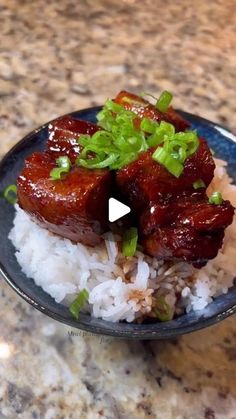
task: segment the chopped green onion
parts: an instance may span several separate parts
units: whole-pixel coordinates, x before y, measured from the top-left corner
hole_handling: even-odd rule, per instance
[[[205,188],[206,186],[203,180],[201,179],[198,180],[193,183],[193,188],[196,189]]]
[[[112,100],[110,99],[108,99],[105,104],[107,109],[107,110],[111,111],[115,113],[119,113],[119,112],[123,111],[123,109],[122,105],[118,104]]]
[[[78,295],[74,301],[70,304],[69,309],[69,310],[74,317],[78,320],[79,318],[80,312],[83,307],[88,300],[89,294],[87,290],[85,289],[83,289]]]
[[[68,156],[60,156],[56,161],[56,162],[59,167],[53,168],[50,173],[50,180],[60,180],[62,179],[62,175],[68,173],[70,170],[72,166],[71,162]]]
[[[114,163],[117,159],[118,155],[114,153],[112,154],[104,159],[105,160],[98,161],[98,159],[89,159],[87,160],[79,158],[76,160],[76,164],[83,167],[91,169],[100,169],[108,167]]]
[[[110,165],[110,169],[112,170],[116,170],[129,164],[137,159],[137,154],[135,153],[126,153],[128,154],[121,153],[120,155],[114,163]]]
[[[183,172],[184,168],[183,164],[173,157],[162,147],[158,147],[155,151],[152,156],[153,159],[164,166],[171,174],[178,178],[181,174]]]
[[[79,143],[84,147],[76,162],[77,165],[91,169],[108,168],[111,170],[118,170],[136,160],[141,152],[145,152],[151,147],[157,147],[161,145],[163,150],[158,149],[153,155],[153,158],[165,166],[167,170],[178,178],[184,169],[184,163],[187,158],[196,151],[199,145],[199,141],[196,132],[183,132],[175,133],[175,127],[171,124],[165,121],[157,122],[148,118],[142,118],[139,128],[137,125],[137,115],[133,112],[116,103],[111,100],[107,100],[101,111],[97,115],[98,124],[102,129],[98,131],[91,136],[85,135],[80,136]],[[170,100],[170,92],[163,92],[159,102],[163,104],[163,100]]]
[[[53,168],[50,173],[50,180],[61,180],[63,174],[67,174],[68,172],[68,170],[62,167],[56,167],[58,168]]]
[[[167,303],[166,302],[164,296],[158,296],[153,298],[154,300],[154,307],[153,311],[157,318],[161,321],[168,321],[172,319],[173,317],[173,310],[169,304]]]
[[[98,131],[91,136],[90,137],[86,135],[80,136],[79,142],[84,148],[80,155],[77,159],[76,164],[90,169],[105,168],[112,170],[120,169],[121,168],[138,158],[138,156],[142,151],[146,151],[148,148],[144,132],[143,132],[135,126],[134,122],[137,118],[137,115],[131,111],[126,109],[110,100],[108,100],[105,104],[101,112],[97,115],[98,123],[103,129]],[[90,152],[94,153],[94,158],[92,158],[87,154]]]
[[[137,228],[133,227],[132,227],[126,231],[123,237],[122,246],[122,251],[123,255],[127,257],[131,257],[135,254],[137,247],[138,236],[138,232]]]
[[[218,205],[222,204],[223,201],[221,193],[217,191],[216,191],[214,192],[213,192],[211,196],[209,198],[209,203],[211,204]]]
[[[153,147],[161,144],[165,141],[167,141],[172,140],[175,133],[175,129],[173,125],[162,120],[159,126],[157,124],[157,127],[154,133],[147,138],[147,143],[149,147]]]
[[[166,91],[163,91],[160,96],[158,100],[157,99],[156,107],[158,110],[162,112],[166,112],[167,111],[170,104],[172,100],[173,96],[170,92]]]
[[[168,142],[174,138],[175,132],[175,127],[171,124],[164,121],[161,121],[160,125],[158,126],[157,127],[155,131],[152,135],[148,137],[147,142],[150,148],[161,144],[165,141],[169,141]]]
[[[11,204],[14,205],[17,201],[17,189],[16,185],[12,184],[13,185],[10,185],[5,189],[3,193],[3,197]]]
[[[179,132],[175,134],[174,139],[174,140],[178,142],[181,146],[186,148],[187,156],[188,157],[193,154],[195,153],[199,146],[199,140],[195,131],[188,131],[186,132]]]
[[[71,162],[68,156],[60,156],[56,161],[56,162],[58,166],[63,168],[67,170],[68,171],[70,170],[71,166]]]
[[[176,177],[180,176],[184,169],[184,163],[187,158],[194,153],[195,153],[199,145],[199,140],[197,136],[196,132],[181,132],[175,133],[174,125],[162,121],[154,134],[151,135],[147,140],[148,145],[152,147],[158,145],[163,144],[162,148],[158,147],[153,155],[153,159],[164,165],[168,171]]]
[[[143,118],[140,125],[140,129],[143,131],[147,133],[153,134],[159,126],[160,125],[156,122],[148,118]]]

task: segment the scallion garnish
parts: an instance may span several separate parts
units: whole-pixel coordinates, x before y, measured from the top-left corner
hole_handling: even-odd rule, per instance
[[[153,297],[154,301],[154,306],[153,311],[157,318],[159,320],[165,322],[163,321],[168,321],[172,319],[173,317],[173,309],[171,309],[171,307],[165,300],[164,296],[155,296],[157,297]]]
[[[216,191],[214,192],[213,192],[211,196],[209,198],[209,203],[211,204],[218,205],[222,204],[223,200],[221,193],[217,191]]]
[[[199,141],[195,131],[190,131],[175,133],[175,127],[171,124],[165,121],[158,122],[145,117],[140,121],[140,125],[137,123],[138,117],[135,113],[114,102],[111,100],[107,100],[101,111],[97,115],[98,124],[102,129],[98,131],[91,136],[87,135],[81,135],[78,142],[84,147],[76,161],[76,165],[91,169],[97,169],[108,168],[111,170],[118,170],[136,160],[141,152],[147,151],[151,147],[158,147],[157,151],[152,155],[154,159],[165,166],[168,171],[178,178],[183,171],[185,160],[196,151],[199,145]],[[164,92],[160,99],[160,103],[171,101],[169,92]],[[162,146],[163,151],[161,151],[159,146]],[[91,152],[94,157],[91,158]]]
[[[82,152],[76,160],[76,164],[90,169],[108,168],[112,170],[119,169],[137,159],[138,155],[143,151],[146,151],[149,147],[146,141],[145,133],[140,129],[135,126],[134,120],[137,119],[137,115],[110,100],[108,100],[101,111],[97,114],[98,123],[103,129],[98,131],[91,136],[85,135],[80,136],[79,142],[84,148]],[[91,152],[95,154],[94,158],[91,158]]]
[[[167,111],[170,104],[172,100],[173,96],[169,91],[163,91],[160,96],[158,100],[157,99],[156,107],[159,111],[164,112],[166,112]]]
[[[162,143],[162,147],[158,147],[152,156],[154,160],[165,166],[168,171],[176,177],[180,176],[184,169],[184,163],[187,158],[191,155],[195,153],[199,145],[199,140],[197,136],[196,132],[181,132],[175,133],[173,125],[162,121],[160,125],[159,130],[157,129],[155,134],[151,134],[153,135],[146,141],[150,143],[151,139],[151,145],[154,145],[156,140],[157,145]]]
[[[68,172],[68,170],[62,167],[56,167],[58,168],[53,168],[50,173],[50,180],[61,180],[63,174],[67,174]]]
[[[71,167],[71,162],[68,156],[60,156],[56,161],[57,165],[62,168],[64,168],[69,171]]]
[[[196,189],[205,188],[206,186],[203,180],[201,179],[198,180],[193,183],[193,188]]]
[[[53,168],[50,173],[50,179],[53,180],[61,180],[63,174],[67,174],[70,170],[72,166],[71,162],[68,156],[60,156],[56,161],[56,162],[59,167]]]
[[[137,228],[133,227],[129,228],[124,234],[122,244],[122,251],[123,255],[127,257],[131,257],[134,256],[135,253],[137,248],[138,236],[138,232]]]
[[[140,125],[140,129],[146,133],[150,134],[154,134],[159,126],[159,124],[158,123],[154,121],[149,119],[150,118],[143,118]]]
[[[171,156],[171,154],[166,151],[164,147],[158,147],[152,156],[153,159],[164,166],[171,174],[178,178],[181,174],[183,171],[183,164],[175,158]]]
[[[89,294],[87,290],[85,289],[83,289],[77,296],[74,301],[70,304],[69,309],[69,310],[74,317],[78,320],[81,310],[84,306],[85,304],[88,300]]]
[[[13,185],[10,185],[5,189],[3,193],[3,197],[11,204],[14,205],[17,201],[17,189],[16,185],[12,184]]]

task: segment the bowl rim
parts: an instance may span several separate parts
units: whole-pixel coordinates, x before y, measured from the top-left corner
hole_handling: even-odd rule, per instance
[[[90,315],[83,314],[78,321],[69,316],[65,316],[45,307],[27,294],[19,287],[14,279],[8,274],[7,269],[0,261],[0,273],[4,279],[16,293],[32,306],[49,317],[67,325],[97,335],[105,335],[119,338],[136,340],[149,339],[165,339],[172,338],[199,330],[215,324],[236,313],[236,303],[229,304],[228,308],[217,314],[214,314],[204,319],[204,315],[189,324],[170,327],[165,327],[165,324],[171,325],[172,321],[164,323],[137,324],[135,323],[113,323],[105,320],[92,318]],[[0,169],[4,166],[9,157],[38,133],[47,127],[51,123],[60,117],[67,116],[78,116],[80,114],[91,112],[96,113],[101,109],[101,106],[94,106],[64,114],[55,118],[35,129],[26,135],[11,148],[3,157],[0,161]],[[219,129],[220,133],[226,137],[228,141],[236,143],[236,137],[226,128],[219,124],[197,115],[187,112],[178,110],[183,116],[196,119],[203,123]],[[86,321],[86,317],[92,319],[95,324]],[[59,306],[63,306],[62,304],[56,303]],[[125,326],[122,330],[122,325]]]

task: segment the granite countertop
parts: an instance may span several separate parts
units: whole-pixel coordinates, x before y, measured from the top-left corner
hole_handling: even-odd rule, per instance
[[[235,88],[236,48],[234,0],[225,0],[189,2],[138,0],[82,0],[49,1],[2,0],[0,6],[1,41],[0,50],[0,157],[25,134],[39,125],[63,113],[101,103],[124,87],[135,92],[146,91],[158,94],[164,88],[175,93],[175,106],[221,123],[236,132],[236,119],[231,117],[236,114]],[[236,419],[236,336],[235,317],[207,329],[169,342],[130,342],[89,335],[53,321],[35,310],[22,300],[1,280],[0,291],[0,418],[46,419],[63,418],[107,418],[214,419]]]

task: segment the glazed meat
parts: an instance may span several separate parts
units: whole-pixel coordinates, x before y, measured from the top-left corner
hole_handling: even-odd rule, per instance
[[[214,233],[204,234],[192,228],[184,227],[163,227],[156,229],[155,233],[148,236],[143,239],[142,244],[149,255],[166,260],[178,260],[178,259],[191,262],[197,267],[201,267],[205,265],[208,260],[214,258],[217,254],[220,247],[221,247],[224,235],[224,229],[216,230]]]
[[[178,259],[192,262],[197,266],[202,266],[210,259],[215,257],[222,244],[225,228],[232,223],[234,209],[227,200],[220,205],[209,204],[205,187],[196,192],[193,188],[193,183],[201,177],[207,187],[211,181],[214,173],[214,161],[205,141],[201,139],[197,152],[186,160],[183,172],[179,178],[173,176],[161,165],[152,159],[153,150],[149,150],[141,155],[138,160],[118,171],[116,177],[117,183],[127,201],[135,211],[139,219],[139,235],[146,254],[162,259]]]
[[[219,205],[215,205],[209,204],[205,191],[203,188],[198,192],[196,191],[187,193],[183,193],[178,196],[163,200],[162,202],[156,203],[147,208],[142,214],[140,218],[140,230],[144,236],[155,232],[156,228],[163,226],[180,226],[193,228],[201,232],[208,231],[214,231],[221,228],[226,228],[229,224],[234,212],[233,208],[229,201],[225,201]]]
[[[112,180],[112,174],[107,170],[90,170],[78,167],[74,167],[62,180],[50,180],[50,172],[55,166],[55,159],[47,153],[38,153],[33,154],[26,159],[25,166],[17,180],[18,200],[20,206],[45,228],[52,232],[76,242],[81,242],[88,245],[94,245],[100,242],[102,233],[107,229],[108,209],[108,199],[110,195]]]
[[[142,119],[144,117],[152,119],[158,122],[163,121],[169,122],[175,126],[176,132],[183,131],[190,127],[189,123],[185,120],[171,107],[168,108],[167,112],[160,112],[155,106],[151,104],[147,101],[136,95],[125,91],[121,91],[114,100],[117,103],[123,106],[125,109],[133,111],[136,114]]]
[[[156,162],[152,157],[155,148],[151,148],[147,151],[140,154],[136,160],[114,173],[108,169],[87,169],[76,166],[75,162],[83,148],[80,142],[81,134],[92,135],[100,129],[97,125],[66,116],[57,119],[48,125],[49,136],[45,153],[35,153],[26,159],[25,166],[17,180],[19,205],[39,223],[50,231],[73,241],[93,246],[100,242],[102,233],[108,230],[108,201],[111,196],[123,197],[125,202],[132,208],[133,219],[129,218],[127,222],[139,226],[139,239],[146,253],[157,258],[170,260],[172,259],[188,261],[199,267],[204,265],[208,260],[215,257],[222,244],[225,228],[232,222],[234,210],[230,202],[224,201],[219,205],[210,204],[205,190],[213,179],[215,166],[209,147],[204,139],[200,137],[198,150],[185,160],[183,172],[178,178],[172,175],[163,165]],[[135,119],[135,127],[138,128],[143,117],[147,117],[159,122],[163,120],[173,124],[177,132],[185,131],[190,125],[170,107],[163,113],[144,99],[122,90],[115,98],[115,102],[138,115]],[[72,169],[59,180],[50,180],[51,170],[57,166],[57,157],[68,156],[72,164]],[[193,184],[201,179],[203,186],[195,191]],[[94,150],[87,158],[95,156]]]
[[[166,259],[182,259],[186,261],[195,263],[198,267],[202,266],[210,259],[214,258],[217,254],[219,249],[222,245],[224,234],[224,229],[232,223],[234,209],[228,200],[219,205],[213,205],[209,203],[204,190],[198,193],[194,192],[188,196],[184,195],[163,204],[153,204],[150,208],[146,209],[140,218],[140,232],[142,232],[142,243],[147,253],[156,257],[163,258],[164,253]]]
[[[192,262],[198,267],[202,266],[210,259],[215,257],[222,244],[225,228],[232,223],[234,210],[229,201],[225,201],[220,205],[209,204],[205,187],[196,192],[193,188],[193,183],[200,177],[208,185],[213,177],[214,167],[214,162],[204,140],[202,140],[198,150],[193,156],[186,160],[183,174],[179,178],[175,178],[161,165],[154,161],[151,157],[153,150],[142,154],[137,161],[118,171],[116,178],[120,189],[136,213],[139,219],[139,236],[146,253],[152,256],[162,259],[178,259]]]
[[[234,210],[230,202],[225,201],[220,205],[209,204],[206,189],[212,180],[214,175],[215,164],[210,150],[205,140],[200,138],[200,143],[196,152],[185,160],[183,172],[178,179],[169,173],[165,167],[153,160],[152,155],[155,149],[150,149],[140,155],[138,159],[120,170],[116,174],[116,182],[124,198],[134,211],[138,219],[139,225],[139,237],[146,253],[152,256],[162,259],[179,259],[194,263],[198,267],[202,266],[210,259],[214,258],[222,245],[225,228],[232,223]],[[185,130],[189,125],[173,110],[169,108],[165,114],[160,113],[154,106],[134,95],[122,91],[116,98],[116,102],[133,111],[139,116],[140,120],[144,117],[148,117],[157,121],[164,120],[173,124],[177,130]],[[193,183],[200,179],[204,181],[205,187],[196,191],[193,187]]]
[[[51,122],[48,127],[49,134],[49,138],[47,142],[47,149],[48,153],[56,157],[67,155],[69,156],[70,160],[74,163],[82,149],[79,143],[79,138],[81,134],[92,135],[100,129],[97,125],[86,121],[76,119],[69,116],[64,116]]]
[[[116,179],[118,186],[128,202],[136,212],[140,213],[140,211],[148,206],[150,202],[160,202],[168,198],[172,200],[172,196],[184,191],[188,190],[192,191],[192,184],[201,177],[207,187],[213,178],[215,165],[210,151],[205,140],[200,139],[200,144],[198,150],[186,160],[183,173],[178,179],[171,174],[161,165],[152,159],[152,155],[155,149],[150,149],[146,152],[141,154],[138,160],[121,169],[117,172]]]

